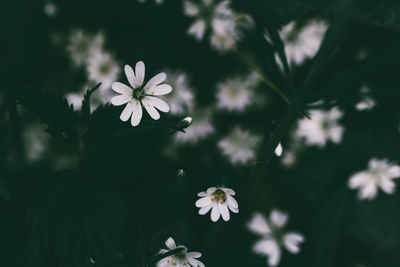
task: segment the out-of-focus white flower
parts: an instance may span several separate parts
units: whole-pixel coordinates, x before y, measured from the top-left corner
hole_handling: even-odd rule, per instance
[[[375,198],[377,194],[379,187],[387,194],[393,194],[396,186],[392,179],[399,178],[400,176],[400,166],[390,163],[387,159],[379,160],[381,159],[372,158],[368,164],[368,169],[364,171],[358,172],[351,176],[348,184],[351,189],[359,189],[359,193],[358,196],[360,200],[366,199],[371,200]]]
[[[77,111],[81,110],[82,104],[83,99],[87,89],[91,87],[88,86],[83,87],[86,88],[81,92],[83,93],[70,93],[66,95],[66,97],[68,104],[73,106],[73,109]],[[90,101],[90,111],[93,112],[99,105],[107,103],[106,98],[105,98],[100,90],[96,90],[91,94]]]
[[[237,25],[235,21],[235,17],[236,15],[230,7],[230,1],[226,0],[221,2],[217,2],[212,0],[202,0],[195,3],[189,0],[185,0],[184,5],[184,14],[190,17],[194,17],[195,20],[188,30],[188,34],[194,36],[198,41],[202,40],[207,30],[210,30],[210,41],[212,46],[218,50],[225,51],[234,48],[236,42],[239,38],[239,34],[236,28]]]
[[[30,124],[23,132],[23,138],[26,151],[27,161],[34,162],[40,160],[46,151],[48,146],[50,142],[50,136],[45,132],[45,128],[46,128],[44,124]]]
[[[362,86],[360,90],[361,98],[359,102],[355,106],[358,111],[368,111],[374,108],[376,104],[375,100],[370,96],[370,89],[366,86]]]
[[[318,50],[320,46],[324,36],[327,28],[327,24],[325,22],[316,20],[311,20],[311,21],[299,29],[297,26],[295,21],[290,22],[290,23],[283,27],[280,33],[281,39],[283,40],[285,47],[285,52],[288,60],[290,64],[294,63],[299,64],[303,63],[305,59],[314,57]]]
[[[200,198],[195,202],[196,207],[200,208],[199,213],[201,215],[208,213],[211,209],[211,219],[214,223],[219,220],[221,215],[224,221],[229,221],[230,217],[229,209],[230,210],[235,213],[239,213],[238,202],[232,197],[235,195],[235,191],[231,189],[222,187],[211,187],[205,192],[201,192],[197,194]]]
[[[261,238],[253,247],[253,252],[268,257],[267,262],[269,266],[276,266],[279,264],[281,256],[281,246],[285,247],[290,252],[297,255],[300,251],[299,244],[305,241],[303,235],[295,232],[290,232],[286,233],[282,231],[288,220],[288,215],[277,210],[272,210],[270,216],[269,221],[267,221],[263,215],[257,212],[253,216],[247,225],[248,228],[251,232],[261,236]]]
[[[281,143],[279,143],[275,150],[275,155],[279,157],[281,156],[283,151],[283,147],[282,147]]]
[[[199,267],[205,267],[205,266],[202,262],[197,259],[201,257],[201,253],[197,252],[188,252],[186,246],[180,245],[177,246],[173,238],[169,237],[166,241],[165,244],[168,249],[161,249],[159,253],[163,254],[167,252],[181,247],[182,251],[175,254],[162,259],[158,262],[157,263],[157,267],[182,267],[186,266]]]
[[[171,114],[175,114],[180,115],[193,111],[194,103],[194,98],[193,89],[189,86],[189,82],[186,73],[170,72],[166,72],[168,77],[168,82],[174,89],[170,94],[165,96],[164,99],[168,102],[170,106],[170,110]]]
[[[304,138],[307,145],[315,145],[320,147],[324,147],[329,140],[336,144],[341,142],[343,133],[345,128],[339,124],[338,121],[343,115],[342,111],[335,107],[327,111],[319,110],[310,110],[309,114],[310,114],[311,119],[303,118],[298,123],[298,127],[295,134],[297,138]]]
[[[95,36],[85,33],[81,30],[75,30],[70,34],[69,43],[67,47],[67,51],[68,51],[74,63],[79,66],[87,62],[88,59],[92,52],[92,51],[101,50],[104,42],[104,37],[102,33],[99,33]]]
[[[57,9],[56,5],[52,2],[46,2],[44,8],[44,12],[48,17],[52,17],[56,15],[57,11]]]
[[[257,83],[257,79],[253,76],[249,76],[245,77],[238,76],[233,78],[230,78],[217,85],[217,95],[216,93],[217,101],[217,107],[220,109],[224,109],[232,111],[244,111],[246,107],[250,106],[254,100],[254,87]]]
[[[92,51],[88,59],[87,66],[88,79],[96,83],[101,82],[101,89],[107,89],[111,86],[112,82],[116,80],[120,71],[119,67],[117,63],[113,57],[108,53],[100,50]]]
[[[218,146],[221,150],[223,154],[227,156],[233,164],[239,163],[244,165],[255,158],[255,150],[257,146],[261,140],[261,137],[251,134],[249,131],[236,127],[230,134],[218,142]]]
[[[214,128],[211,120],[212,110],[208,108],[198,109],[193,112],[193,119],[191,125],[185,129],[185,133],[181,132],[176,133],[175,140],[179,143],[190,143],[195,144],[201,140],[205,138],[214,132]]]
[[[144,62],[140,61],[136,63],[135,72],[130,65],[125,65],[124,70],[130,85],[128,86],[119,82],[114,82],[112,85],[112,89],[121,95],[116,96],[111,99],[111,103],[116,106],[127,104],[120,116],[121,121],[126,121],[131,117],[131,125],[136,126],[139,124],[142,118],[142,105],[153,119],[157,120],[161,117],[157,109],[163,112],[169,112],[169,105],[164,101],[154,96],[166,95],[172,91],[172,87],[167,84],[162,84],[166,78],[166,74],[163,72],[158,74],[151,79],[144,85],[145,69]]]

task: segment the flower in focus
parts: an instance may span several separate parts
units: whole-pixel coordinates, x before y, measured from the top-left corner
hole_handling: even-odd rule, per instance
[[[230,78],[223,82],[217,85],[217,107],[220,109],[224,109],[232,111],[243,111],[247,107],[251,105],[254,100],[254,94],[253,89],[257,82],[257,79],[253,76],[244,77],[238,77]]]
[[[185,133],[181,132],[177,132],[175,136],[175,141],[178,143],[190,143],[195,144],[199,142],[200,140],[204,139],[215,131],[211,121],[212,110],[205,108],[203,109],[196,110],[193,113],[193,117],[190,121],[190,126],[185,129]]]
[[[255,150],[258,144],[261,140],[261,137],[252,134],[248,131],[237,127],[227,136],[218,142],[218,146],[221,150],[224,155],[228,156],[231,162],[235,164],[236,163],[246,164],[251,160],[255,158]]]
[[[208,29],[211,31],[210,40],[213,47],[221,51],[225,51],[234,48],[235,43],[239,36],[237,29],[236,30],[235,14],[230,7],[230,1],[226,0],[221,2],[216,2],[212,0],[202,0],[196,3],[189,0],[184,1],[184,14],[190,17],[194,17],[195,19],[194,23],[188,28],[188,34],[194,36],[198,41],[203,39],[205,33]]]
[[[305,241],[304,237],[300,233],[292,232],[285,233],[283,229],[287,223],[288,219],[288,215],[277,210],[272,210],[268,221],[261,213],[255,213],[247,225],[248,230],[255,234],[260,235],[261,239],[253,246],[254,253],[269,257],[267,262],[269,266],[276,266],[279,264],[281,256],[281,246],[285,247],[290,253],[296,254],[300,252],[299,244]]]
[[[193,89],[189,85],[188,78],[186,73],[171,72],[167,72],[169,84],[175,89],[171,93],[163,98],[168,102],[170,106],[170,110],[171,114],[181,115],[187,112],[192,112],[194,105],[194,98]]]
[[[206,192],[202,192],[198,193],[198,197],[201,197],[195,202],[196,207],[200,208],[199,213],[201,215],[208,213],[211,209],[211,220],[216,223],[219,219],[221,215],[224,221],[229,221],[230,217],[229,209],[230,210],[235,213],[239,213],[238,202],[232,197],[235,195],[235,191],[231,189],[222,187],[210,187]]]
[[[159,254],[163,254],[169,251],[179,248],[183,249],[182,250],[176,254],[166,257],[161,260],[157,263],[157,267],[170,267],[174,266],[179,267],[187,266],[198,267],[203,267],[205,266],[202,262],[197,259],[201,257],[201,253],[197,252],[187,252],[187,247],[186,247],[182,245],[176,246],[175,242],[173,238],[169,237],[166,241],[165,244],[168,249],[161,249]]]
[[[381,160],[374,158],[369,161],[367,170],[356,173],[350,177],[348,184],[351,189],[359,189],[359,193],[358,196],[360,200],[365,199],[371,200],[375,198],[377,194],[379,187],[387,194],[393,194],[396,186],[392,179],[399,178],[400,176],[400,166],[390,163],[385,159]]]
[[[92,51],[101,50],[104,42],[104,38],[103,34],[99,33],[97,35],[93,36],[84,32],[80,30],[76,30],[71,33],[69,40],[69,43],[67,47],[67,51],[68,51],[74,63],[79,66],[87,62],[88,59],[92,52]]]
[[[307,145],[315,145],[320,147],[324,147],[329,140],[336,144],[341,142],[343,133],[345,128],[339,124],[338,121],[343,115],[342,111],[335,107],[330,110],[326,111],[320,110],[310,110],[310,115],[311,119],[305,118],[301,119],[298,123],[298,127],[295,134],[299,138],[304,138]]]
[[[127,104],[120,116],[121,121],[126,121],[131,117],[131,125],[136,126],[140,123],[142,116],[142,106],[144,107],[151,117],[155,120],[159,119],[160,115],[157,109],[163,112],[169,112],[169,105],[164,101],[154,96],[166,95],[172,91],[172,87],[167,84],[162,84],[166,78],[166,73],[159,73],[151,79],[143,86],[145,74],[145,67],[144,62],[140,61],[136,63],[135,70],[134,72],[130,65],[125,65],[124,70],[130,85],[128,86],[119,82],[114,82],[112,85],[112,89],[121,95],[116,96],[111,99],[111,103],[116,106]]]
[[[109,53],[100,50],[96,50],[91,53],[88,59],[87,66],[87,71],[89,80],[96,82],[102,82],[100,89],[102,91],[107,89],[111,86],[112,82],[116,80],[120,71],[117,63],[114,59]]]
[[[320,46],[324,36],[327,29],[327,25],[324,21],[312,20],[310,22],[300,28],[299,28],[297,23],[293,21],[283,27],[280,33],[281,38],[285,46],[285,53],[290,64],[294,63],[298,65],[304,62],[305,59],[314,57],[318,50]]]

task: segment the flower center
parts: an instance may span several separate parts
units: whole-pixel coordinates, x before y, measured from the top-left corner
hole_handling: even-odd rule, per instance
[[[145,96],[146,94],[144,89],[141,85],[140,87],[134,88],[133,89],[133,97],[138,100],[139,100]]]
[[[222,204],[226,201],[226,193],[220,189],[217,189],[213,194],[213,198],[212,196],[211,201],[221,202],[219,203]]]

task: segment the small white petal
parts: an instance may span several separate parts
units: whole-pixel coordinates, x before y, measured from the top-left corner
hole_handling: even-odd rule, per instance
[[[141,121],[143,112],[142,109],[141,105],[139,101],[135,101],[134,104],[134,110],[132,114],[131,121],[131,125],[133,126],[137,126],[140,122]]]
[[[196,195],[199,197],[203,197],[207,195],[209,195],[205,192],[200,192]]]
[[[239,209],[238,208],[234,208],[234,207],[228,205],[229,209],[234,213],[239,213]]]
[[[132,89],[126,85],[119,82],[114,82],[112,85],[112,89],[116,92],[120,94],[127,95],[132,93]]]
[[[238,204],[237,202],[232,196],[228,195],[227,196],[227,201],[229,206],[234,208],[238,208]]]
[[[211,203],[212,205],[211,196],[206,195],[208,196],[205,196],[205,197],[198,199],[195,203],[196,207],[205,207],[210,205]]]
[[[269,226],[265,218],[259,213],[255,213],[250,221],[247,225],[248,228],[251,232],[262,235],[269,234],[271,231]]]
[[[129,65],[125,65],[124,70],[128,80],[130,84],[133,88],[136,88],[136,77],[134,72],[131,66]]]
[[[111,99],[111,103],[116,106],[118,106],[128,103],[131,99],[132,101],[132,96],[128,95],[118,95],[120,96],[116,96]]]
[[[123,121],[127,121],[130,117],[131,116],[134,109],[134,105],[131,100],[126,106],[120,116],[120,119]]]
[[[206,29],[206,24],[204,20],[197,20],[189,27],[188,32],[189,35],[193,35],[197,41],[199,41],[204,38],[203,37]]]
[[[211,194],[215,192],[216,191],[216,187],[212,187],[207,189],[207,194]]]
[[[208,211],[214,206],[211,204],[207,206],[205,206],[200,208],[199,213],[200,215],[204,215],[204,214],[208,213]]]
[[[221,188],[224,192],[233,196],[235,195],[235,191],[229,188]]]
[[[362,171],[364,172],[359,172],[350,177],[348,184],[348,186],[352,189],[354,189],[364,185],[369,182],[369,177],[366,172]]]
[[[188,256],[194,258],[198,258],[202,256],[203,255],[199,252],[191,252],[187,253]]]
[[[230,217],[230,216],[227,204],[223,203],[225,204],[220,204],[218,205],[219,209],[220,212],[224,221],[229,221]]]
[[[149,114],[154,120],[158,120],[160,117],[160,116],[159,112],[155,109],[153,105],[149,104],[148,100],[146,97],[142,99],[142,103],[146,110]]]
[[[283,239],[283,243],[288,250],[289,251],[294,254],[296,254],[300,252],[299,243],[305,242],[304,241],[304,237],[301,235],[297,233],[289,233],[285,235]]]
[[[158,74],[148,81],[144,88],[146,89],[150,89],[160,84],[165,81],[166,77],[166,73],[163,72]]]
[[[171,237],[170,237],[166,240],[165,245],[171,250],[172,250],[176,248],[176,245],[174,239]]]
[[[279,227],[279,228],[284,226],[287,223],[288,215],[279,211],[280,210],[272,210],[271,213],[270,217],[271,223]]]
[[[212,207],[211,218],[212,221],[215,222],[219,220],[220,216],[220,212],[218,207],[215,203]]]
[[[392,180],[384,177],[382,177],[380,181],[380,186],[384,192],[388,193],[389,194],[393,194],[395,190],[396,185],[395,184]]]
[[[363,199],[372,199],[376,196],[377,192],[377,186],[375,182],[373,181],[368,182],[365,186],[361,188],[358,195],[360,200]]]
[[[136,81],[136,87],[138,87],[142,85],[144,80],[145,72],[145,66],[143,62],[142,61],[138,61],[140,62],[137,62],[135,67]]]
[[[154,96],[160,95],[164,95],[168,94],[172,91],[172,87],[170,85],[166,84],[160,84],[162,85],[155,86],[148,89],[147,89],[146,93],[149,95],[156,95]]]
[[[153,106],[159,110],[163,112],[168,112],[169,110],[169,105],[164,101],[156,97],[151,96],[147,96],[144,98],[148,103]]]
[[[184,14],[191,17],[195,16],[199,13],[199,9],[196,5],[191,2],[187,1],[185,1],[184,4]]]
[[[391,178],[399,178],[400,176],[400,166],[394,165],[396,166],[391,166],[388,171],[388,176]]]
[[[282,155],[283,149],[281,143],[279,143],[275,150],[275,152],[276,156],[280,157]]]

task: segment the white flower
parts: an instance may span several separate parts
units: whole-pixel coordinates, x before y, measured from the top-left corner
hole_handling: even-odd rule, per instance
[[[283,147],[282,147],[281,143],[279,143],[276,148],[275,151],[275,155],[279,157],[281,156],[283,151]]]
[[[293,21],[283,27],[280,33],[281,38],[284,43],[285,47],[285,53],[290,64],[291,63],[300,64],[304,62],[305,59],[314,57],[318,50],[325,34],[327,28],[327,24],[322,21],[312,20],[307,24],[300,29],[299,30],[295,22]]]
[[[186,266],[199,267],[205,267],[205,266],[202,262],[197,259],[201,257],[201,253],[197,252],[187,252],[187,247],[186,247],[182,245],[176,246],[175,242],[173,238],[169,237],[166,241],[165,244],[168,249],[161,249],[159,253],[163,254],[171,250],[173,250],[177,248],[180,248],[184,249],[176,254],[175,254],[162,259],[157,263],[157,267],[182,267]]]
[[[170,110],[171,114],[181,115],[187,112],[192,112],[194,105],[194,98],[193,89],[189,85],[188,79],[186,73],[171,72],[167,72],[168,78],[169,83],[174,89],[171,94],[167,95],[164,99],[168,102],[170,106]]]
[[[236,127],[230,134],[218,142],[218,146],[222,151],[223,154],[228,156],[231,162],[235,164],[236,163],[246,164],[251,160],[255,158],[255,150],[257,146],[261,139],[259,136],[251,134],[249,131]]]
[[[145,67],[144,62],[140,61],[136,63],[135,72],[133,70],[130,65],[125,65],[124,70],[130,85],[128,86],[119,82],[114,82],[112,85],[112,89],[121,95],[112,98],[111,103],[116,106],[127,104],[120,116],[121,121],[127,121],[131,116],[131,125],[136,126],[140,123],[142,116],[142,106],[144,107],[151,117],[155,120],[159,119],[160,115],[157,109],[163,112],[169,112],[169,105],[164,101],[154,96],[164,95],[169,93],[172,91],[172,87],[167,84],[162,84],[166,78],[166,73],[159,73],[151,79],[143,86],[145,74]]]
[[[336,144],[341,142],[343,133],[345,128],[339,124],[338,121],[343,115],[342,111],[335,107],[330,110],[326,111],[320,110],[310,110],[309,114],[310,114],[311,119],[306,118],[302,119],[298,123],[298,127],[296,133],[295,133],[298,138],[304,138],[307,145],[315,145],[320,147],[324,147],[329,140]]]
[[[380,160],[372,157],[368,164],[368,169],[364,171],[358,172],[351,176],[349,180],[348,184],[351,189],[359,189],[359,193],[358,196],[360,200],[365,199],[371,200],[375,198],[377,194],[379,187],[387,194],[393,194],[396,186],[392,179],[399,178],[400,176],[400,166],[396,165],[392,163],[389,163],[387,159]]]
[[[201,192],[197,194],[200,198],[195,202],[196,207],[200,208],[199,213],[201,215],[208,213],[211,209],[211,219],[214,223],[219,220],[221,215],[224,221],[229,221],[230,217],[229,209],[230,210],[235,213],[239,213],[238,202],[232,197],[235,195],[235,191],[231,189],[222,187],[211,187],[205,192]]]
[[[51,17],[55,16],[57,12],[57,8],[55,4],[52,2],[46,2],[45,7],[44,5],[44,10],[45,14],[49,17]]]
[[[85,33],[81,30],[77,30],[72,32],[69,39],[69,43],[67,47],[67,51],[69,52],[72,59],[74,63],[78,66],[82,65],[82,64],[86,63],[92,51],[101,50],[104,42],[104,38],[103,34],[99,33],[95,36]]]
[[[194,17],[195,20],[188,30],[188,34],[194,36],[198,41],[202,40],[208,28],[211,32],[210,39],[212,46],[219,50],[224,51],[234,48],[235,43],[239,36],[238,32],[236,29],[235,14],[230,7],[230,1],[226,0],[220,2],[216,2],[212,0],[202,0],[195,3],[189,0],[184,1],[184,14],[190,17]]]
[[[253,90],[258,80],[253,76],[243,77],[237,76],[239,77],[230,78],[221,83],[217,84],[217,107],[220,109],[224,109],[232,111],[243,111],[247,107],[251,105],[254,100],[254,94]]]
[[[261,236],[261,238],[253,247],[254,253],[269,257],[267,262],[269,266],[276,266],[279,264],[281,256],[281,246],[285,247],[290,253],[296,254],[300,252],[299,244],[305,240],[301,234],[294,232],[284,233],[283,229],[288,220],[288,215],[277,210],[272,210],[271,212],[269,221],[267,221],[263,215],[259,213],[255,213],[250,221],[247,225],[249,231]]]
[[[214,132],[214,128],[211,121],[212,110],[206,108],[202,109],[196,110],[193,113],[193,118],[190,126],[185,129],[185,133],[181,132],[177,132],[175,136],[175,140],[179,143],[189,143],[196,144],[201,140],[205,138]]]
[[[96,82],[96,83],[101,82],[101,89],[107,89],[111,86],[112,82],[116,80],[119,74],[120,70],[118,65],[114,58],[108,53],[101,50],[95,50],[91,52],[91,53],[88,59],[87,66],[87,71],[89,80]]]

